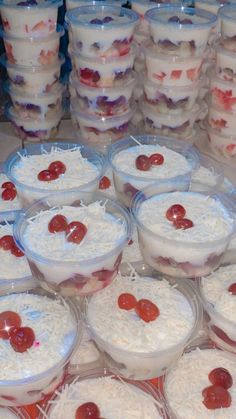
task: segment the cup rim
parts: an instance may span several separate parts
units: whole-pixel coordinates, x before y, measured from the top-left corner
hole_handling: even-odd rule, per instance
[[[10,2],[6,0],[1,0],[0,3],[0,10],[3,8],[11,8],[9,9],[16,8],[20,10],[18,11],[24,10],[24,12],[31,12],[36,11],[37,13],[37,9],[38,9],[59,8],[63,3],[63,1],[61,0],[48,0],[44,2],[41,2],[37,4],[31,5],[30,4],[28,5],[22,6],[18,4],[19,2],[19,0],[15,0]]]

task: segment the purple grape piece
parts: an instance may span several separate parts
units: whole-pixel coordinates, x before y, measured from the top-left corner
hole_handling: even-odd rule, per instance
[[[41,136],[45,136],[47,134],[47,130],[38,130],[34,131],[28,130],[30,131],[26,130],[25,130],[23,126],[19,126],[21,127],[18,127],[24,134],[32,138],[41,138]]]
[[[38,2],[35,0],[25,0],[27,1],[22,1],[16,4],[19,6],[27,6],[25,7],[29,6],[33,6],[38,5]]]
[[[102,25],[103,23],[103,21],[101,19],[95,18],[91,20],[90,23],[91,24]]]
[[[122,72],[123,71],[119,71],[115,72],[115,80],[122,80],[124,78],[128,77],[132,70],[133,69],[130,68],[126,69],[126,70]]]
[[[97,50],[101,49],[100,48],[100,46],[98,42],[96,42],[92,44],[92,47]]]
[[[111,130],[115,133],[122,133],[126,131],[127,131],[129,124],[129,122],[127,122],[123,124],[118,127],[115,127]]]
[[[114,20],[112,17],[108,16],[107,16],[103,18],[103,23],[108,23]]]
[[[169,18],[168,21],[168,22],[173,23],[180,23],[180,20],[178,16],[173,16]]]
[[[191,40],[189,43],[191,49],[194,50],[196,49],[196,45],[194,40]]]
[[[120,45],[126,45],[130,43],[130,41],[126,38],[125,38],[121,40],[117,40],[113,41],[113,44],[111,44],[115,47],[118,47]]]
[[[147,117],[146,116],[145,120],[147,124],[151,127],[154,127],[154,121]]]
[[[21,104],[17,102],[16,103],[17,105],[26,110],[35,112],[40,113],[41,113],[41,109],[40,106],[28,103],[22,104]]]
[[[126,98],[122,95],[117,98],[117,99],[113,101],[109,101],[107,96],[99,96],[97,99],[97,105],[102,108],[105,107],[105,108],[108,107],[122,106],[122,105],[126,104]]]
[[[184,25],[189,24],[193,24],[193,21],[190,19],[186,18],[180,21],[180,23]]]
[[[176,48],[177,47],[176,44],[175,44],[169,40],[167,39],[163,39],[165,40],[159,40],[158,43],[159,44],[163,47],[166,48],[174,48],[172,47]]]
[[[25,81],[23,76],[18,75],[12,80],[11,80],[13,84],[20,86],[21,86],[25,85]]]

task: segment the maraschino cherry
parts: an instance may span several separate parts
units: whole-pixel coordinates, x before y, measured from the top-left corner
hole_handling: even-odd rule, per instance
[[[18,352],[22,353],[31,348],[32,347],[35,340],[35,335],[33,330],[29,327],[15,327],[10,330],[10,336],[9,340],[11,345],[16,352]]]
[[[6,201],[10,200],[14,200],[17,194],[17,192],[15,186],[12,182],[8,181],[2,183],[1,188],[4,189],[1,195],[2,199]]]
[[[21,326],[21,319],[19,315],[15,312],[11,311],[5,311],[1,313],[0,314],[0,338],[5,339],[9,339],[11,329],[13,328],[17,328]]]
[[[152,165],[162,165],[164,162],[164,157],[163,155],[159,153],[154,153],[156,154],[152,154],[149,158],[150,161]]]
[[[227,369],[220,367],[218,368],[216,368],[209,373],[208,377],[211,383],[214,385],[220,386],[226,389],[229,389],[233,384],[233,380],[231,375]]]
[[[173,225],[174,225],[176,229],[183,229],[185,230],[193,227],[194,225],[192,221],[192,220],[185,218],[178,218],[180,219],[176,218],[178,219],[173,220]]]
[[[231,284],[228,288],[228,292],[232,294],[232,295],[236,295],[236,283]]]
[[[120,294],[120,295],[118,298],[118,304],[119,308],[123,309],[124,310],[130,310],[135,308],[137,302],[135,296],[129,293],[122,293],[124,294]]]
[[[60,161],[54,161],[48,166],[48,170],[54,172],[55,172],[59,175],[64,174],[66,171],[66,167],[64,163]]]
[[[50,233],[54,233],[66,231],[68,224],[68,222],[66,217],[60,214],[57,214],[51,219],[48,225],[48,229]]]
[[[13,243],[14,245],[14,240],[12,235],[5,235],[0,238],[0,248],[1,248],[6,251],[11,250]]]
[[[109,189],[111,185],[111,181],[110,180],[107,176],[103,176],[100,180],[99,184],[99,188],[100,190],[104,190]]]
[[[46,169],[47,170],[42,170],[42,171],[38,173],[38,179],[39,181],[48,182],[58,179],[59,176],[57,172]]]
[[[203,403],[207,409],[211,410],[230,407],[231,403],[231,396],[228,390],[221,386],[215,385],[213,385],[206,388],[202,391],[202,394],[204,398]]]
[[[135,307],[135,310],[139,317],[146,322],[154,321],[160,314],[160,312],[157,306],[149,300],[147,299],[140,299],[137,303]]]
[[[144,171],[148,171],[151,167],[151,162],[148,156],[144,155],[139,155],[136,159],[135,163],[138,170]]]
[[[76,411],[75,418],[76,419],[99,419],[100,417],[100,412],[98,407],[95,403],[91,402],[87,402],[79,406]]]
[[[87,232],[87,228],[83,223],[76,221],[74,221],[67,225],[66,231],[66,237],[68,242],[72,242],[78,244],[83,240]]]
[[[179,219],[181,219],[185,217],[186,211],[184,207],[182,205],[178,204],[175,204],[168,208],[168,209],[166,212],[166,217],[169,221],[173,221]]]
[[[6,189],[16,189],[16,188],[13,182],[9,181],[4,182],[1,186],[1,188]]]

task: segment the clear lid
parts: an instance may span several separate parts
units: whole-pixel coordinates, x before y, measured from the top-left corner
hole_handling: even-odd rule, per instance
[[[0,0],[0,9],[3,8],[19,8],[19,12],[23,9],[25,11],[34,11],[38,9],[51,8],[56,8],[60,7],[63,3],[63,1],[61,0],[21,0]]]

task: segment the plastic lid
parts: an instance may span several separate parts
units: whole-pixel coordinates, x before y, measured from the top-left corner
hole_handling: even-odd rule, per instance
[[[153,24],[166,25],[173,28],[178,28],[182,30],[192,30],[204,28],[214,25],[217,21],[217,16],[214,14],[204,10],[200,9],[195,9],[190,7],[176,6],[170,6],[166,5],[159,8],[154,8],[146,12],[145,16],[148,21]],[[188,24],[182,24],[179,20],[175,22],[171,21],[170,23],[168,20],[171,15],[175,16],[179,16],[182,14],[184,16],[188,15],[190,19],[195,17],[202,18],[202,22],[197,23],[193,22]]]
[[[225,19],[230,21],[232,22],[236,22],[236,4],[227,4],[220,8],[219,12],[219,16],[221,19]]]
[[[41,9],[46,8],[52,8],[56,7],[56,8],[60,7],[63,3],[63,1],[61,0],[0,0],[0,9],[4,7],[11,8],[19,8],[19,11],[23,9],[24,11],[28,11],[35,10],[39,8]]]

